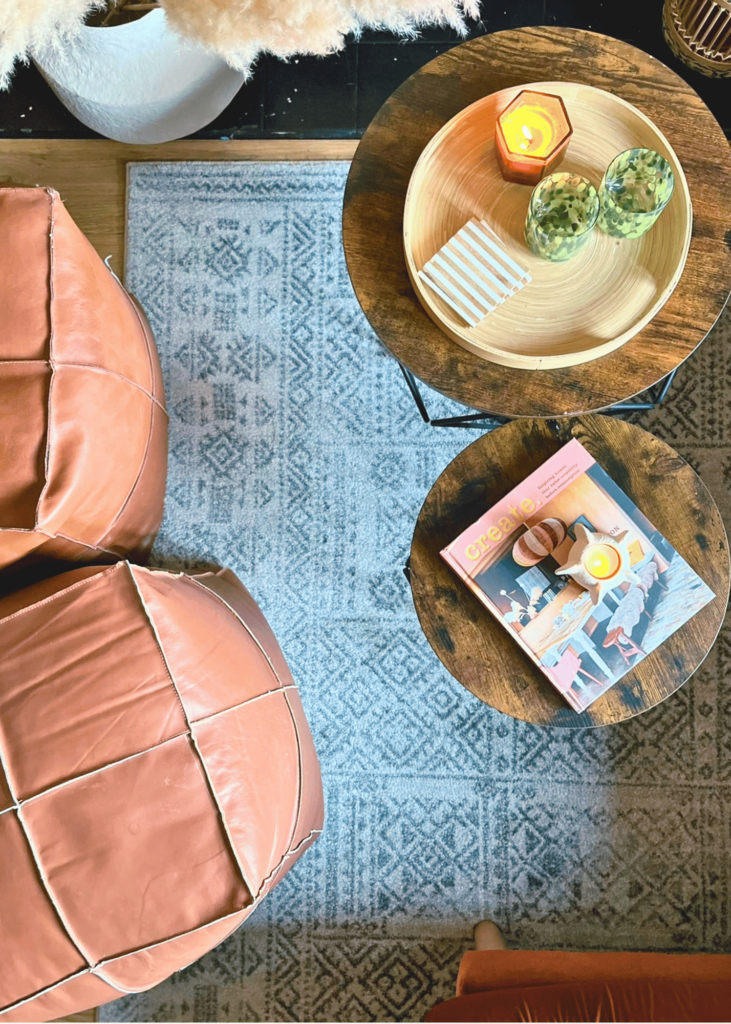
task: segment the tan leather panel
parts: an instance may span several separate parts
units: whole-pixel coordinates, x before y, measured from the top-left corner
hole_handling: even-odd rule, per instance
[[[58,367],[53,376],[49,429],[51,442],[48,467],[48,484],[38,506],[38,523],[50,533],[61,532],[75,539],[94,545],[107,533],[107,526],[114,521],[125,502],[139,473],[119,472],[120,462],[125,466],[142,467],[150,442],[152,409],[149,398],[137,388],[120,378],[90,370]],[[84,416],[78,415],[83,406]]]
[[[247,882],[256,896],[262,883],[288,852],[295,826],[299,804],[300,774],[298,751],[292,718],[284,693],[273,693],[210,720],[194,724],[193,732],[219,804],[222,809]],[[278,814],[272,814],[273,806],[278,806]]]
[[[188,737],[181,737],[146,753],[77,780],[25,804],[24,818],[57,902],[76,937],[95,962],[126,953],[195,928],[247,906],[251,898],[240,877],[201,766]]]
[[[57,593],[43,604],[0,621],[0,648],[3,652],[2,683],[0,690],[0,737],[13,791],[23,800],[48,787],[143,750],[187,731],[184,716],[150,626],[140,611],[138,597],[126,564],[121,564],[87,581],[84,585]],[[114,649],[114,666],[111,672],[109,651]]]
[[[10,567],[15,568],[16,564],[23,560],[30,562],[35,560],[37,551],[41,548],[46,539],[43,535],[35,531],[23,532],[9,528],[4,530],[0,525],[0,571]]]
[[[44,600],[84,579],[108,571],[106,566],[88,566],[46,578],[0,598],[0,629],[2,619],[20,610]]]
[[[43,560],[104,561],[120,557],[146,558],[162,517],[167,455],[167,427],[161,371],[152,335],[142,311],[116,280],[71,219],[55,191],[40,189],[0,189],[0,439],[0,571],[10,572]]]
[[[28,363],[0,363],[0,523],[3,527],[33,529],[36,524],[36,508],[45,480],[45,461],[48,408],[48,394],[51,375],[50,367],[44,362]],[[0,318],[5,314],[0,305]]]
[[[159,358],[153,334],[147,318],[143,310],[135,296],[125,290],[124,294],[132,305],[137,316],[149,355],[152,378],[150,390],[153,396],[165,406],[165,399],[164,382]]]
[[[176,971],[196,960],[221,942],[237,928],[254,909],[250,907],[238,914],[146,950],[101,965],[100,972],[114,983],[131,990],[145,990],[159,983]]]
[[[268,882],[260,895],[260,899],[264,897],[279,884],[289,871],[306,852],[317,840],[320,834],[319,832],[315,832],[304,842],[300,846],[296,848],[296,853],[287,856]]]
[[[0,223],[2,230],[0,249],[0,360],[48,360],[48,342],[50,331],[50,266],[49,251],[51,216],[51,197],[45,189],[16,189],[0,188]]]
[[[22,571],[26,566],[37,566],[39,562],[52,573],[63,571],[63,569],[72,570],[74,563],[92,563],[108,565],[118,561],[118,556],[104,551],[97,546],[83,543],[57,535],[47,536],[39,530],[32,536],[41,541],[28,556],[12,565],[6,575],[14,574],[19,567]],[[31,579],[36,580],[37,575],[33,575]],[[42,571],[36,568],[36,573]]]
[[[53,257],[52,358],[56,364],[81,364],[101,367],[135,382],[150,392],[153,385],[153,374],[147,346],[140,343],[143,333],[137,312],[121,285],[117,282],[85,236],[81,233],[58,197],[53,205]]]
[[[127,501],[106,533],[97,540],[98,545],[115,553],[120,557],[130,557],[134,560],[146,561],[153,544],[160,522],[160,518],[164,500],[167,468],[168,426],[167,415],[159,405],[151,404],[152,427],[149,445],[142,467]]]
[[[230,609],[223,603],[213,598],[188,577],[175,578],[164,572],[154,572],[134,567],[132,571],[153,620],[169,666],[189,719],[193,721],[234,706],[278,686],[278,682],[266,658]]]
[[[12,789],[27,797],[20,812],[33,848],[34,863],[12,806],[0,814],[0,950],[12,942],[20,967],[10,999],[23,999],[62,981],[61,987],[16,1010],[9,1019],[25,1020],[76,1010],[107,997],[106,990],[91,999],[81,979],[63,981],[83,966],[83,953],[114,984],[142,991],[218,944],[254,907],[253,893],[261,896],[275,885],[317,835],[323,819],[319,767],[295,688],[278,688],[272,667],[247,629],[223,600],[191,578],[121,564],[80,569],[49,579],[0,600],[0,646],[4,660],[0,680],[0,754],[9,776],[0,775],[0,810],[10,806]],[[232,573],[224,584],[258,634],[265,634],[263,617]],[[211,716],[193,723],[195,744],[186,732],[188,725],[162,653],[160,643],[191,709],[205,710]],[[78,947],[69,964],[61,955],[69,942],[64,927]],[[248,693],[247,702],[220,712],[221,703]],[[270,630],[266,641],[275,658],[282,659]],[[53,787],[33,797],[40,785]]]
[[[14,803],[10,790],[3,766],[0,763],[0,812],[12,806]]]
[[[85,962],[64,931],[42,887],[30,850],[15,812],[0,815],[0,864],[2,868],[2,883],[0,887],[0,948],[2,955],[0,974],[0,1007],[10,1004],[85,967]]]
[[[31,1000],[16,1008],[5,1013],[0,1012],[0,1021],[4,1024],[14,1022],[34,1022],[51,1020],[94,1007],[117,998],[122,994],[93,974],[88,973],[67,980],[52,990]]]
[[[226,602],[249,628],[262,646],[271,662],[283,686],[292,685],[294,681],[281,649],[266,619],[250,593],[231,570],[223,569],[216,573],[208,573],[195,576],[198,581]]]
[[[293,837],[292,848],[296,848],[315,829],[322,830],[324,818],[324,804],[319,762],[314,744],[298,690],[287,692],[287,698],[293,715],[298,736],[302,769],[301,776],[300,811],[298,825]]]

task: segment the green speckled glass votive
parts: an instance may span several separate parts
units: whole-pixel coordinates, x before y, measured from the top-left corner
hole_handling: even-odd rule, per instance
[[[525,225],[525,239],[531,251],[541,258],[553,262],[566,261],[576,254],[588,241],[599,214],[599,196],[594,186],[585,177],[565,172],[556,172],[539,182],[532,193]]]
[[[653,226],[669,202],[674,190],[674,174],[668,161],[655,151],[644,149],[630,149],[618,155],[609,165],[600,186],[600,213],[598,224],[602,231],[614,237],[627,239],[640,237]]]

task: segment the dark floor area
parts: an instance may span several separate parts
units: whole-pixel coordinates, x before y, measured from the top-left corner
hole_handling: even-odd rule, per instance
[[[461,41],[452,29],[433,28],[424,30],[419,40],[403,42],[386,33],[366,32],[359,41],[350,41],[342,52],[327,58],[299,57],[288,63],[269,57],[261,58],[254,75],[222,114],[192,138],[359,138],[382,103],[404,79],[433,58]],[[731,139],[731,80],[709,79],[687,68],[672,55],[661,34],[662,0],[482,0],[482,20],[470,23],[470,38],[508,28],[540,24],[563,25],[594,30],[630,42],[658,58],[682,76],[701,95]],[[9,92],[0,93],[0,137],[95,138],[97,134],[79,123],[59,102],[34,67],[19,67]]]

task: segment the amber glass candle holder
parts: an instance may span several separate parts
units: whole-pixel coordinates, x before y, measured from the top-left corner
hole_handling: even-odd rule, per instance
[[[535,185],[555,169],[563,158],[572,134],[572,128],[562,97],[523,89],[499,115],[496,122],[495,139],[495,151],[502,175],[506,180],[522,184]]]

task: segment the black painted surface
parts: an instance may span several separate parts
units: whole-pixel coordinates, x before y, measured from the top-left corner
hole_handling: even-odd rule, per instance
[[[342,51],[327,58],[307,57],[292,58],[288,63],[270,57],[262,63],[263,91],[265,97],[263,127],[266,137],[320,137],[329,138],[354,137],[358,87],[359,45],[349,42]]]
[[[416,41],[403,44],[381,43],[359,43],[359,64],[356,136],[362,135],[373,117],[384,102],[398,86],[421,67],[456,44],[448,42],[435,43],[431,42]]]
[[[326,58],[298,57],[287,63],[272,57],[262,57],[251,80],[245,84],[230,105],[210,125],[195,134],[193,138],[359,138],[382,103],[412,72],[461,40],[455,31],[447,27],[426,28],[417,41],[401,41],[385,32],[365,32],[359,41],[350,41],[343,52]],[[701,95],[731,139],[731,80],[709,79],[689,69],[672,55],[662,37],[662,0],[482,0],[482,19],[469,25],[470,38],[503,29],[541,24],[562,25],[602,32],[638,46],[675,70]],[[0,93],[0,137],[95,138],[96,134],[77,121],[56,98],[33,66],[17,69],[9,92]]]

